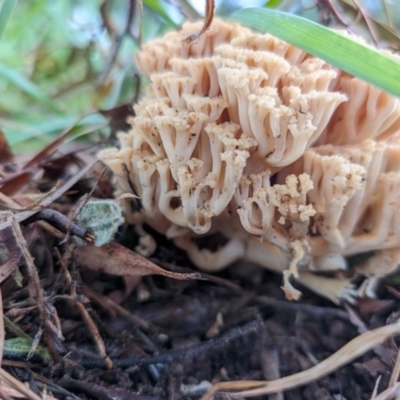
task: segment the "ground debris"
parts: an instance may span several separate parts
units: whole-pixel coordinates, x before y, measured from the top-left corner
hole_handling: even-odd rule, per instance
[[[239,263],[215,275],[200,275],[183,252],[145,225],[142,230],[154,238],[158,247],[150,260],[132,251],[140,240],[137,230],[121,225],[112,243],[99,247],[93,245],[93,233],[79,225],[77,215],[82,204],[105,193],[111,185],[94,159],[62,156],[54,151],[60,142],[56,142],[18,170],[13,170],[1,182],[7,190],[0,194],[1,211],[0,228],[0,279],[4,311],[6,347],[3,356],[4,375],[12,386],[4,388],[4,398],[15,390],[37,400],[46,390],[50,399],[78,398],[154,400],[158,399],[197,400],[211,385],[231,381],[252,381],[253,387],[260,387],[260,381],[281,379],[316,366],[362,333],[371,333],[374,328],[387,327],[399,317],[399,292],[395,284],[377,300],[364,300],[355,305],[338,308],[304,289],[304,298],[298,303],[287,302],[279,289],[280,277],[254,266]],[[269,398],[277,400],[370,399],[376,385],[375,400],[384,399],[385,389],[389,396],[400,391],[397,383],[400,358],[397,354],[398,340],[392,339],[381,344],[344,367],[333,369],[330,375],[284,392],[273,393]],[[88,244],[79,248],[72,239],[72,235],[84,239]],[[33,184],[30,180],[40,169],[44,178]],[[46,189],[47,195],[37,195],[38,186]],[[228,398],[217,394],[216,399]],[[97,189],[96,182],[105,189]],[[86,194],[92,189],[91,197]]]

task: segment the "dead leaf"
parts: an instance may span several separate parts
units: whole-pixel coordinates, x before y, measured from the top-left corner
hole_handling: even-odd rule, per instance
[[[17,222],[21,222],[25,220],[38,212],[42,209],[48,206],[60,197],[80,180],[98,161],[93,161],[80,170],[77,174],[73,176],[57,189],[50,195],[46,196],[40,203],[38,207],[25,211],[15,212],[14,217]],[[8,218],[0,219],[0,230],[4,229],[12,224]]]
[[[111,109],[105,110],[98,110],[102,115],[110,119],[109,122],[110,127],[115,131],[127,131],[131,128],[131,124],[127,123],[127,118],[135,115],[132,104],[130,103],[128,104],[124,104]]]
[[[89,113],[79,118],[58,137],[36,154],[17,171],[8,174],[0,180],[1,192],[10,196],[21,190],[22,187],[31,181],[40,168],[43,167],[48,176],[52,168],[58,167],[62,173],[62,170],[66,163],[76,162],[78,165],[79,161],[74,154],[61,155],[56,157],[54,156],[63,142],[64,143],[71,131],[81,119],[90,114]],[[1,131],[0,132],[0,159],[1,157],[1,150],[2,146]],[[56,165],[61,163],[61,167]],[[74,153],[77,152],[75,148]]]
[[[25,169],[27,170],[22,170],[8,175],[4,178],[0,180],[1,189],[0,189],[3,194],[10,196],[16,193],[25,185],[31,180],[36,171],[32,169]]]
[[[76,248],[75,253],[76,261],[82,266],[100,272],[118,276],[136,276],[161,275],[175,279],[181,280],[196,279],[201,279],[201,273],[176,273],[165,270],[143,257],[123,246],[114,242],[112,242],[101,247],[97,247],[93,245],[88,245]]]
[[[108,298],[114,302],[119,305],[123,303],[133,292],[138,286],[139,285],[141,281],[141,277],[135,276],[124,276],[122,277],[124,286],[123,289],[117,289],[109,293],[108,294]]]
[[[10,276],[12,272],[16,269],[21,259],[22,253],[10,226],[0,231],[0,282],[1,283]],[[26,241],[29,245],[36,236],[36,228],[31,228],[23,231],[23,235]]]
[[[369,373],[371,377],[375,379],[380,375],[386,372],[388,368],[379,358],[376,357],[362,363],[353,363],[353,366],[359,370],[363,370]]]
[[[46,158],[58,149],[63,142],[66,138],[79,122],[81,119],[90,114],[85,114],[80,117],[59,136],[33,157],[24,165],[22,169],[26,169],[35,166],[39,164]]]
[[[2,130],[0,130],[0,159],[1,164],[4,164],[13,160],[14,156],[9,146],[4,134]]]
[[[377,299],[367,298],[361,298],[357,300],[357,304],[359,313],[363,316],[373,314],[380,313],[384,312],[389,309],[394,305],[394,301],[392,300]]]

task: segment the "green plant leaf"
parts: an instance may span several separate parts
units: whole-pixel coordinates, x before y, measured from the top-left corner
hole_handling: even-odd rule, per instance
[[[36,85],[23,75],[16,70],[7,67],[3,65],[0,65],[0,77],[8,81],[17,87],[22,91],[49,109],[55,112],[59,112],[58,106],[56,107],[53,100],[49,97]]]
[[[177,23],[171,19],[171,18],[167,12],[166,13],[165,7],[160,0],[143,0],[143,5],[154,11],[162,18],[174,27],[178,27]]]
[[[31,350],[34,341],[30,338],[22,337],[15,337],[17,338],[12,338],[4,341],[4,354],[8,356],[15,356],[24,357],[28,355]],[[50,361],[51,357],[47,349],[39,345],[35,350],[34,355],[41,357],[43,360]]]
[[[264,3],[264,7],[269,8],[275,8],[279,6],[282,2],[282,0],[267,0],[265,4]]]
[[[339,33],[297,16],[265,8],[248,8],[237,11],[232,15],[231,19],[256,30],[269,33],[353,75],[396,96],[400,97],[400,63],[370,47],[354,41],[344,36]]]
[[[18,1],[19,0],[3,0],[3,4],[1,5],[0,12],[0,39],[1,39],[6,28],[8,22],[11,16]]]

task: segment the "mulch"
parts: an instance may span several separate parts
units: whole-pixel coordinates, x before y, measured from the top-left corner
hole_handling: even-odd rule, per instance
[[[231,380],[271,380],[310,368],[326,358],[358,335],[362,326],[369,328],[385,325],[393,312],[398,311],[398,301],[383,289],[384,300],[361,301],[346,308],[336,306],[304,289],[301,302],[287,302],[280,288],[282,278],[257,266],[239,263],[206,280],[177,281],[163,277],[147,277],[140,279],[136,288],[121,306],[135,316],[137,323],[123,316],[117,316],[110,308],[86,303],[86,307],[98,327],[105,344],[107,354],[116,368],[107,370],[103,359],[98,356],[87,326],[75,310],[72,302],[61,298],[54,303],[62,325],[64,340],[59,361],[47,365],[35,358],[21,364],[25,357],[4,354],[5,367],[21,379],[33,381],[31,371],[83,399],[198,399],[212,383]],[[309,400],[370,399],[378,377],[380,391],[387,387],[396,352],[396,345],[391,341],[347,366],[318,381],[281,394],[259,397],[277,400]],[[180,271],[190,271],[191,265],[184,253],[159,236],[159,247],[152,259]],[[81,272],[83,279],[93,290],[106,295],[124,287],[123,279],[103,274]],[[17,322],[20,328],[32,335],[39,324],[39,315],[29,314]],[[56,267],[51,276],[41,275],[41,281],[46,293],[54,291],[58,273]],[[134,232],[130,230],[119,237],[122,244],[135,243]],[[10,293],[13,302],[28,295],[21,290],[20,296]],[[69,398],[66,394],[53,392],[56,398]],[[217,394],[215,399],[229,399],[229,395]],[[83,287],[79,277],[74,284]],[[56,287],[59,294],[63,293],[63,287]],[[3,303],[11,304],[6,297]]]

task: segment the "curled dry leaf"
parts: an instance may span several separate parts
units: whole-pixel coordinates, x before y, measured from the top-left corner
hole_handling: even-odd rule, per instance
[[[200,279],[201,273],[176,273],[165,270],[143,257],[125,247],[113,242],[101,247],[97,247],[93,245],[89,245],[76,248],[74,252],[76,260],[80,265],[99,272],[120,276],[136,276],[161,275],[179,280]]]

